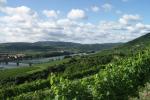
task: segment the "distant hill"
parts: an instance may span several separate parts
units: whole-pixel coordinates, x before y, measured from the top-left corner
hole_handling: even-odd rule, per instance
[[[48,51],[59,51],[63,50],[65,51],[80,52],[84,52],[97,51],[107,49],[120,45],[122,43],[113,43],[97,44],[83,44],[68,42],[63,42],[47,41],[38,41],[40,42],[30,43],[22,42],[6,43],[1,43],[0,46],[0,52],[22,52],[29,51],[27,52],[34,51],[41,51],[39,52]]]

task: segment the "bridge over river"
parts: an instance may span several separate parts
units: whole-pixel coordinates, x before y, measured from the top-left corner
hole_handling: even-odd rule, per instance
[[[7,61],[3,62],[5,61],[1,62],[0,63],[0,69],[5,69],[14,68],[21,67],[32,66],[32,64],[38,64],[45,63],[51,61],[60,60],[64,59],[65,56],[58,56],[56,57],[42,58],[38,58],[23,60],[16,60],[8,62],[9,61],[5,62]]]
[[[78,53],[80,54],[75,54],[60,56],[45,58],[38,58],[30,59],[32,58],[28,59],[24,59],[18,60],[19,59],[12,60],[8,61],[10,60],[4,60],[0,61],[0,69],[7,69],[14,68],[23,67],[32,66],[34,64],[38,64],[45,63],[51,61],[61,60],[65,58],[65,56],[75,56],[80,55],[78,56],[84,55],[88,55],[85,53]]]

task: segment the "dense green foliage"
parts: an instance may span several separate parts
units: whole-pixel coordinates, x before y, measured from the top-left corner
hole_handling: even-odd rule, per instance
[[[2,89],[1,96],[2,98],[11,97],[20,98],[25,99],[28,93],[26,95],[26,92],[30,92],[29,96],[35,94],[33,95],[38,95],[37,98],[50,98],[54,99],[58,98],[61,100],[70,100],[75,99],[80,100],[84,99],[89,100],[95,99],[96,100],[110,100],[108,99],[115,100],[127,100],[129,96],[137,96],[138,91],[138,87],[144,85],[144,83],[146,83],[149,78],[150,72],[150,61],[149,63],[150,57],[148,56],[150,53],[146,52],[139,53],[139,55],[134,55],[136,56],[125,59],[122,59],[117,62],[114,62],[107,65],[105,69],[102,70],[98,73],[92,76],[85,78],[77,80],[73,80],[73,81],[66,79],[63,78],[54,74],[51,74],[49,78],[43,82],[39,82],[38,81],[38,86],[34,83],[37,83],[37,82],[25,83],[22,85],[14,86],[6,89]],[[38,92],[34,92],[34,91],[38,90]],[[44,92],[46,91],[51,91],[49,92]],[[32,99],[32,98],[33,97],[29,98]]]
[[[149,38],[143,39],[146,35],[141,38],[139,38],[126,44],[110,50],[106,50],[95,54],[85,56],[81,56],[71,57],[67,59],[67,61],[59,63],[51,64],[53,65],[42,68],[42,64],[39,72],[38,69],[29,71],[27,75],[19,78],[15,77],[19,82],[17,83],[9,80],[5,82],[11,85],[0,85],[0,99],[23,100],[44,100],[42,99],[51,100],[126,100],[130,99],[134,97],[139,97],[139,88],[143,87],[150,79],[150,47],[148,46],[149,42]],[[143,42],[147,44],[144,46],[136,46]],[[10,83],[13,82],[13,84]]]

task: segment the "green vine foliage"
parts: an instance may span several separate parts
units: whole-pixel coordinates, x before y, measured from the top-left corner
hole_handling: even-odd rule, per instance
[[[0,98],[5,100],[5,99],[26,100],[34,100],[32,99],[39,100],[43,99],[48,100],[127,100],[131,95],[131,97],[138,96],[138,87],[142,86],[149,80],[150,72],[150,52],[148,51],[143,51],[145,52],[140,52],[132,57],[128,57],[124,59],[117,60],[119,61],[109,63],[105,68],[100,70],[97,74],[87,77],[80,79],[70,80],[63,77],[61,75],[51,74],[48,79],[33,82],[29,84],[30,83],[25,83],[21,85],[13,87],[0,90]]]

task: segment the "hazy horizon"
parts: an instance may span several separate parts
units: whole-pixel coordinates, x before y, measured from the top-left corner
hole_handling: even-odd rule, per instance
[[[1,42],[0,44],[14,43],[31,43],[44,42],[58,42],[71,43],[84,44],[112,44],[123,43],[127,43],[125,42],[116,42],[112,43],[114,42],[106,43],[84,43],[76,42],[62,41],[42,41],[28,42],[23,42],[19,41],[21,42]],[[127,42],[129,42],[128,40]]]

